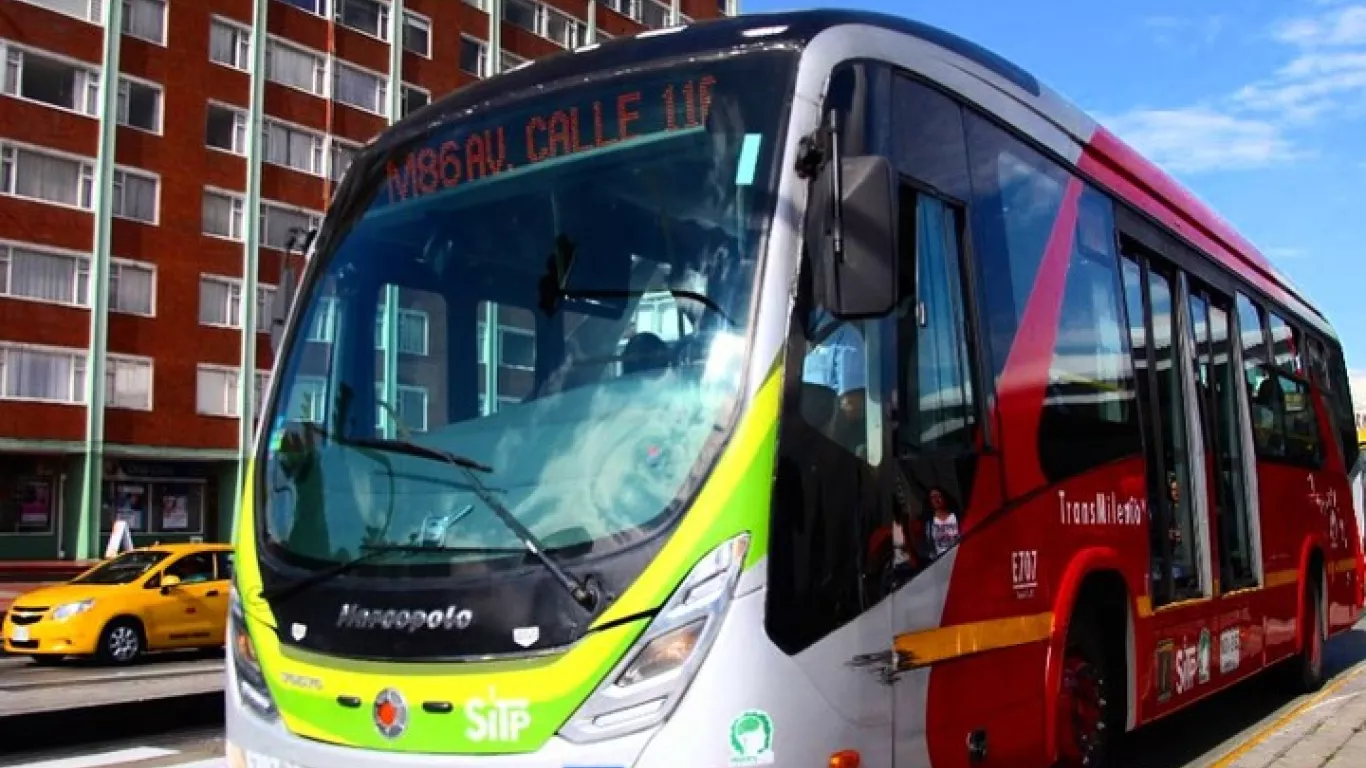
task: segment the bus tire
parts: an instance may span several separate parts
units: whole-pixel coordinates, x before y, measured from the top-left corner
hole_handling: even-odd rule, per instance
[[[1305,641],[1303,649],[1291,659],[1291,663],[1286,666],[1287,680],[1292,693],[1305,694],[1318,691],[1325,683],[1323,660],[1326,641],[1326,618],[1323,613],[1322,579],[1315,569],[1305,587],[1305,611],[1301,620]]]
[[[1057,738],[1058,758],[1054,768],[1102,768],[1106,765],[1110,739],[1110,723],[1115,722],[1113,687],[1110,682],[1111,664],[1106,654],[1101,624],[1088,612],[1080,608],[1070,623],[1063,659],[1063,666],[1057,700]]]

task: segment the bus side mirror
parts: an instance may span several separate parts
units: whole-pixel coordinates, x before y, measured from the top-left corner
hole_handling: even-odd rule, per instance
[[[899,284],[898,273],[897,225],[899,213],[898,184],[895,172],[888,157],[870,155],[841,158],[838,165],[827,163],[815,181],[809,210],[807,240],[819,278],[816,282],[818,304],[842,320],[882,316],[895,309]],[[838,205],[830,205],[838,189]],[[836,166],[839,170],[839,178],[831,178]]]

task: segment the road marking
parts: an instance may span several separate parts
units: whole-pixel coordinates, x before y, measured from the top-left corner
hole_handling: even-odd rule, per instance
[[[180,754],[174,750],[150,747],[137,747],[65,758],[17,764],[26,768],[97,768],[101,766],[110,766],[142,760],[148,760]]]
[[[1274,734],[1308,711],[1325,702],[1349,682],[1366,670],[1366,662],[1358,662],[1355,666],[1345,671],[1341,676],[1312,696],[1306,699],[1269,725],[1260,729],[1247,741],[1212,764],[1207,768],[1227,768],[1248,752],[1268,739]]]

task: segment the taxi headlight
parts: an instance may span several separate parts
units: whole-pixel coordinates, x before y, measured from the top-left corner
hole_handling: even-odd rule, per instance
[[[231,651],[231,658],[238,696],[242,703],[261,717],[272,720],[279,715],[266,682],[265,675],[258,658],[247,625],[239,594],[234,584],[230,592],[228,639]]]
[[[560,732],[570,742],[584,743],[620,736],[649,728],[667,719],[688,687],[716,636],[739,581],[750,541],[748,532],[727,540],[700,559],[619,664]]]
[[[52,617],[56,621],[64,621],[85,612],[89,611],[95,603],[95,599],[87,599],[80,601],[62,604],[57,606],[53,611]]]

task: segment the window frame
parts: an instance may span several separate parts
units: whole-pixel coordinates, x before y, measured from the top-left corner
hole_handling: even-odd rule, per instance
[[[122,112],[122,103],[125,96],[125,86],[131,110],[131,92],[132,86],[136,85],[152,89],[156,94],[155,128],[146,128],[133,124],[119,115],[117,125],[152,135],[164,136],[165,110],[165,89],[163,85],[151,80],[121,73],[118,86],[119,91],[116,102],[116,110]]]
[[[133,33],[127,29],[120,30],[123,36],[143,41],[164,48],[169,47],[169,2],[165,0],[142,0],[142,2],[150,2],[160,5],[161,13],[161,39],[154,39]],[[122,18],[125,26],[129,17],[128,8],[124,8]],[[120,0],[124,3],[130,5],[136,0]],[[113,0],[102,0],[107,3]]]
[[[89,373],[88,364],[88,350],[50,345],[0,340],[0,401],[39,403],[86,407],[84,388]],[[9,363],[7,353],[12,350],[52,355],[63,355],[71,358],[71,365],[68,374],[68,390],[71,394],[69,399],[60,399],[13,395],[6,392],[6,368]],[[80,372],[79,378],[77,372],[78,368]]]

